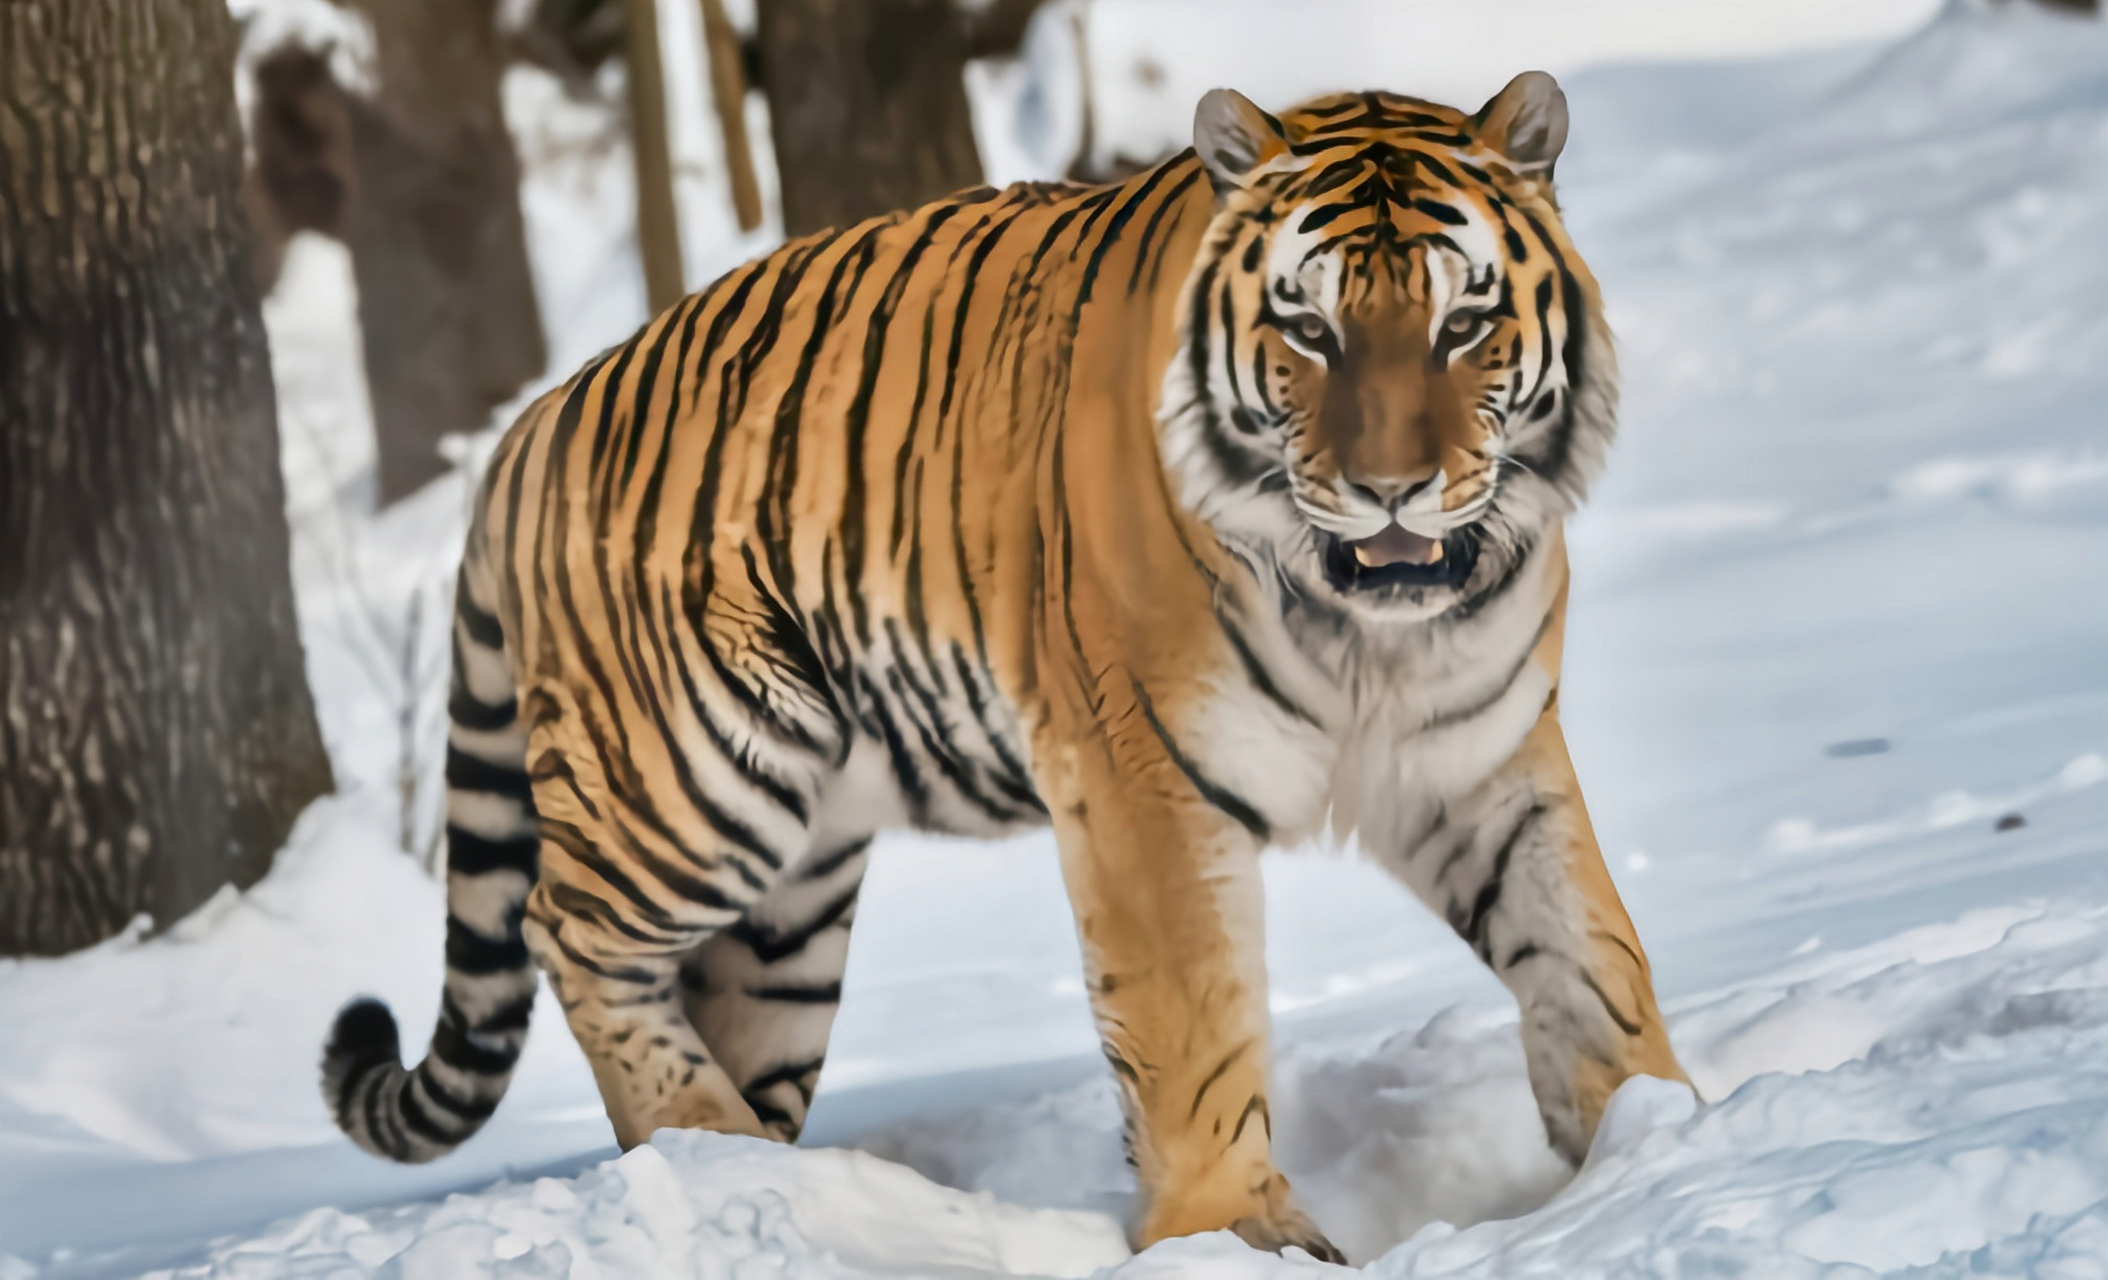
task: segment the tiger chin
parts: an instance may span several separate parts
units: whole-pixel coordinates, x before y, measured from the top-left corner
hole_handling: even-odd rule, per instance
[[[1198,104],[1193,149],[1114,186],[988,189],[786,244],[684,300],[530,408],[498,449],[481,488],[457,586],[449,755],[447,967],[440,1018],[424,1060],[405,1068],[392,1015],[373,1000],[343,1010],[324,1056],[324,1094],[343,1129],[366,1150],[412,1162],[449,1152],[490,1117],[519,1058],[540,971],[548,976],[626,1147],[669,1125],[796,1139],[821,1072],[871,837],[897,827],[988,836],[1051,823],[1142,1191],[1136,1243],[1226,1227],[1257,1246],[1338,1258],[1272,1163],[1259,851],[1320,833],[1348,836],[1446,919],[1517,997],[1528,1070],[1551,1145],[1578,1161],[1614,1088],[1636,1073],[1680,1079],[1641,948],[1594,840],[1556,714],[1567,577],[1562,525],[1600,466],[1613,429],[1617,375],[1596,285],[1561,224],[1551,176],[1568,127],[1564,96],[1549,76],[1527,72],[1473,114],[1383,92],[1327,96],[1276,116],[1222,89]]]

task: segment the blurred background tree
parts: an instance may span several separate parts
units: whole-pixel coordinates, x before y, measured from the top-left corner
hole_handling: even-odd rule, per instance
[[[543,367],[546,358],[518,204],[519,162],[503,119],[499,84],[510,61],[530,62],[557,75],[576,97],[596,97],[596,72],[611,59],[623,61],[637,196],[637,236],[651,309],[664,309],[685,293],[658,26],[659,3],[699,4],[726,171],[740,226],[751,231],[763,217],[743,110],[747,91],[759,87],[768,101],[785,234],[796,235],[927,201],[983,180],[963,77],[968,59],[1015,55],[1042,0],[997,0],[964,8],[953,0],[759,0],[754,34],[735,31],[718,0],[531,0],[512,29],[501,29],[498,0],[334,0],[370,22],[375,61],[370,91],[357,91],[335,79],[328,50],[286,45],[259,60],[250,129],[256,162],[249,189],[267,281],[290,234],[309,229],[341,239],[351,250],[377,441],[379,503],[394,503],[444,471],[439,438],[477,429]]]
[[[497,27],[497,0],[339,0],[366,17],[373,33],[374,87],[368,96],[351,92],[332,78],[326,52],[288,45],[259,62],[251,127],[257,166],[252,193],[266,237],[266,264],[291,232],[310,229],[341,239],[351,252],[378,452],[377,498],[383,506],[408,495],[448,469],[437,448],[442,435],[482,429],[492,411],[543,370],[546,354],[519,206],[520,167],[504,119],[499,87],[509,56]]]
[[[983,181],[964,82],[969,39],[954,0],[763,0],[758,6],[759,69],[768,101],[786,235],[794,236],[917,205]]]
[[[0,12],[0,364],[0,954],[55,954],[115,934],[141,911],[167,926],[226,883],[246,886],[262,876],[306,803],[331,788],[293,610],[274,392],[241,202],[242,145],[231,77],[235,32],[223,0],[7,0]]]
[[[767,100],[785,234],[793,236],[920,204],[983,181],[963,76],[969,59],[1014,57],[1042,0],[995,0],[968,6],[953,0],[756,0],[756,31],[742,35],[727,19],[721,0],[535,0],[530,19],[516,40],[523,56],[582,86],[607,58],[626,56],[639,189],[640,247],[655,309],[680,296],[667,283],[671,265],[680,261],[662,117],[664,98],[657,61],[656,4],[694,2],[700,7],[714,105],[739,226],[751,231],[762,219],[744,115],[745,94],[758,88]]]

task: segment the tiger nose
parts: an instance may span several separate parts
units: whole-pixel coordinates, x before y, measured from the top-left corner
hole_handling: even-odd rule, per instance
[[[1436,470],[1417,476],[1401,476],[1389,475],[1367,476],[1348,480],[1348,486],[1360,496],[1387,510],[1396,510],[1439,480],[1441,472]]]

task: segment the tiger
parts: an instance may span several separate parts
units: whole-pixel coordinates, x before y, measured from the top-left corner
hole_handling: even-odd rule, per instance
[[[1568,587],[1564,524],[1601,468],[1616,425],[1617,365],[1596,281],[1566,235],[1552,180],[1569,113],[1553,77],[1529,71],[1472,113],[1384,91],[1324,96],[1276,116],[1226,88],[1199,100],[1191,149],[1114,184],[987,187],[785,244],[692,294],[531,406],[499,445],[482,480],[457,581],[448,748],[446,980],[427,1056],[406,1069],[387,1006],[364,998],[338,1014],[323,1059],[326,1104],[357,1145],[394,1161],[429,1161],[474,1135],[505,1093],[545,973],[626,1149],[668,1126],[796,1140],[818,1084],[873,836],[899,827],[985,838],[1051,825],[1138,1185],[1134,1243],[1226,1228],[1256,1247],[1339,1259],[1272,1158],[1260,851],[1323,837],[1350,840],[1439,914],[1515,996],[1528,1076],[1551,1148],[1578,1163],[1614,1090],[1631,1075],[1686,1079],[1665,1033],[1648,961],[1596,843],[1560,726],[1557,699]]]

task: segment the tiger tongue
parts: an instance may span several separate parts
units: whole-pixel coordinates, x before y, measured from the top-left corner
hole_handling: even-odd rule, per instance
[[[1416,534],[1396,524],[1392,524],[1375,536],[1349,544],[1357,561],[1364,567],[1377,568],[1401,563],[1423,566],[1432,565],[1443,558],[1443,545],[1440,541]]]

